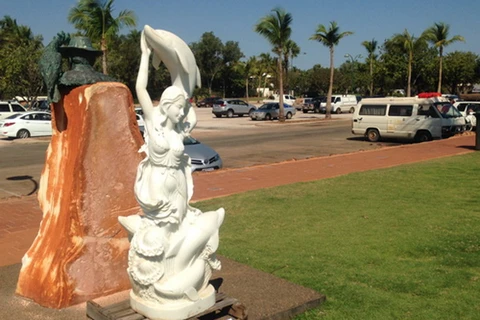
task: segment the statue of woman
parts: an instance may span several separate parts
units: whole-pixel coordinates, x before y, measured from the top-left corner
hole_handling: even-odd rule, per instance
[[[213,269],[220,269],[220,263],[214,255],[218,245],[218,230],[223,221],[224,209],[204,213],[188,205],[193,193],[193,182],[190,165],[190,158],[184,152],[183,140],[194,128],[187,120],[187,113],[192,109],[185,95],[184,89],[172,84],[162,94],[159,104],[154,106],[146,89],[148,78],[148,66],[151,49],[142,32],[141,45],[142,55],[136,84],[137,96],[142,107],[145,124],[145,145],[140,149],[147,154],[139,165],[134,189],[136,198],[143,212],[142,216],[137,215],[119,218],[120,223],[129,231],[131,238],[128,272],[132,283],[131,304],[134,309],[148,317],[155,318],[155,314],[151,314],[149,310],[162,311],[171,310],[173,305],[182,308],[206,309],[215,303],[215,292],[208,284]]]

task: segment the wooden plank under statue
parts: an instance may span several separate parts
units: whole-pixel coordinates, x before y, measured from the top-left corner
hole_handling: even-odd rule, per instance
[[[129,244],[126,233],[118,223],[117,217],[138,213],[138,207],[133,192],[136,171],[136,167],[143,157],[138,151],[143,142],[136,120],[131,93],[123,84],[111,82],[102,82],[74,88],[66,92],[58,103],[53,104],[52,118],[53,134],[46,158],[46,163],[41,176],[38,198],[43,214],[43,219],[36,239],[22,260],[22,267],[17,285],[16,293],[46,307],[61,308],[130,288],[127,272],[127,255]]]

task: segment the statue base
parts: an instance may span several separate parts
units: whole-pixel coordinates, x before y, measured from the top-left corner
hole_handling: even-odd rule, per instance
[[[145,300],[139,297],[132,291],[130,291],[130,304],[132,309],[152,320],[180,320],[192,317],[208,309],[214,305],[216,301],[216,293],[214,288],[212,285],[208,285],[203,291],[199,293],[200,297],[197,301],[191,301],[187,302],[183,300],[177,302],[172,300],[172,303],[164,304],[153,303]]]

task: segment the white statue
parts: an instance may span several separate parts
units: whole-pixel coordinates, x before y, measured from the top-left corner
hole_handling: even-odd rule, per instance
[[[140,149],[146,153],[146,158],[139,163],[134,191],[144,214],[118,218],[120,223],[128,230],[131,241],[128,270],[132,286],[130,301],[133,309],[151,319],[184,319],[195,315],[211,307],[215,302],[215,290],[208,282],[213,270],[220,269],[220,263],[214,255],[218,245],[218,230],[224,219],[224,208],[204,213],[188,205],[193,193],[193,183],[190,166],[190,159],[184,152],[183,138],[190,134],[196,123],[195,112],[188,101],[195,86],[200,84],[200,77],[193,54],[187,45],[178,37],[166,31],[153,29],[146,25],[141,38],[141,47],[142,53],[136,88],[138,98],[143,110],[145,123],[145,145]],[[173,84],[163,92],[159,104],[154,106],[147,91],[149,57],[153,51],[153,64],[158,66],[160,60],[164,62],[171,74]]]

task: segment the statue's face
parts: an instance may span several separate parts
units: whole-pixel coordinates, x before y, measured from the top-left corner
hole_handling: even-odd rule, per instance
[[[184,116],[184,103],[181,102],[183,101],[175,101],[168,107],[167,112],[167,118],[175,124],[179,123]]]

